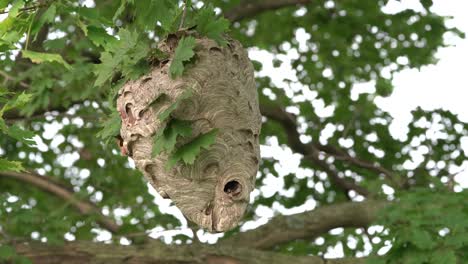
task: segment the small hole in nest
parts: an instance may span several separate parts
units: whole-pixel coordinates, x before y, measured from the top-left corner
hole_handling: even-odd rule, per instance
[[[259,163],[259,161],[257,157],[253,157],[253,161],[257,166]]]
[[[209,49],[210,53],[214,53],[217,52],[222,53],[222,50],[220,48],[216,47],[212,47]]]
[[[133,104],[129,103],[125,105],[125,111],[127,115],[128,119],[128,123],[131,124],[133,124],[135,121],[135,116],[134,118],[132,110]]]
[[[141,82],[143,84],[153,79],[151,78],[153,77],[148,77],[144,78]]]
[[[235,196],[239,195],[242,191],[242,185],[237,181],[233,180],[226,183],[224,187],[224,192],[227,194],[231,196]]]
[[[253,152],[254,151],[254,147],[252,142],[250,141],[248,141],[247,144],[250,151]]]

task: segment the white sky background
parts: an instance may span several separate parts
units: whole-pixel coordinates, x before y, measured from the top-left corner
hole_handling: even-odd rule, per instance
[[[440,49],[437,54],[439,61],[436,65],[424,67],[420,70],[406,70],[394,76],[395,91],[389,98],[378,98],[377,103],[382,109],[388,112],[395,118],[390,128],[393,135],[400,138],[405,136],[407,124],[411,120],[410,111],[420,106],[427,110],[438,108],[443,108],[459,115],[460,120],[468,122],[468,92],[467,88],[468,68],[468,40],[455,38],[447,35],[446,42],[455,46]],[[262,146],[262,156],[274,157],[280,161],[277,167],[279,177],[267,176],[263,187],[252,192],[252,198],[261,193],[268,196],[272,195],[277,191],[284,195],[294,195],[283,188],[283,181],[281,177],[289,173],[294,173],[299,177],[305,177],[312,172],[298,168],[300,156],[292,154],[291,150],[283,150],[274,140],[269,147]],[[457,27],[462,31],[468,33],[468,0],[434,0],[433,11],[441,15],[454,16],[447,25]],[[283,78],[296,79],[289,63],[283,63],[280,68],[273,68],[272,63],[272,55],[264,51],[251,50],[248,55],[253,59],[260,61],[264,64],[263,69],[260,74],[270,76],[275,83],[281,83]],[[167,243],[172,242],[172,235],[183,233],[193,237],[192,231],[187,227],[187,223],[178,209],[174,206],[170,206],[170,201],[162,199],[150,186],[149,191],[155,196],[155,202],[159,207],[160,211],[173,214],[181,220],[183,227],[175,231],[164,231],[159,227],[152,230],[151,235],[155,237],[163,237]],[[251,229],[265,223],[277,212],[284,214],[292,214],[314,209],[316,201],[310,200],[305,205],[292,209],[286,209],[277,203],[273,205],[274,210],[261,206],[255,210],[259,220],[246,223],[242,230]],[[387,6],[386,12],[395,12],[399,10],[408,8],[421,9],[418,0],[402,0],[401,2],[393,1]],[[212,235],[198,230],[198,238],[203,242],[213,243],[222,235]],[[455,178],[463,188],[468,188],[468,171],[464,171]],[[342,247],[338,246],[330,250],[326,257],[343,257]],[[109,240],[111,235],[107,231],[95,230],[99,233],[98,240],[102,241]],[[364,92],[372,90],[372,85],[357,85],[356,92]],[[47,126],[51,129],[45,134],[56,135],[59,126]],[[290,60],[290,56],[294,56],[296,52],[292,51],[280,59]],[[319,183],[314,186],[309,186],[319,190],[324,188]],[[468,138],[464,145],[464,149],[468,152]],[[323,114],[327,114],[330,109],[322,109]],[[121,243],[126,243],[129,241],[122,238]],[[68,160],[73,163],[74,157]],[[122,210],[121,214],[129,213]],[[468,167],[468,161],[464,165]]]
[[[392,95],[388,98],[376,101],[383,110],[387,111],[394,117],[394,121],[390,128],[392,133],[399,138],[406,133],[406,126],[411,120],[410,111],[419,106],[426,110],[442,108],[458,115],[462,121],[468,122],[468,45],[468,39],[454,38],[452,34],[447,34],[445,38],[447,43],[454,46],[440,49],[435,56],[440,61],[435,65],[423,67],[420,72],[416,69],[407,70],[395,75],[394,81],[395,89]],[[464,0],[435,0],[434,5],[432,10],[441,15],[454,17],[446,22],[449,27],[456,27],[463,32],[468,33],[468,1]],[[463,188],[468,188],[468,171],[462,172],[456,178]],[[402,1],[402,6],[407,5],[418,9],[417,1],[410,0],[408,1]],[[468,153],[468,139],[465,138],[463,146],[464,151]],[[464,165],[461,169],[468,167],[468,161]]]

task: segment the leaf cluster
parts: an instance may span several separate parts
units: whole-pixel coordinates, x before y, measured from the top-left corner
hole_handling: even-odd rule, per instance
[[[418,188],[410,192],[402,193],[398,202],[386,208],[381,217],[381,224],[385,225],[388,229],[383,241],[392,241],[392,246],[385,258],[378,260],[372,259],[373,263],[385,263],[436,264],[440,263],[455,264],[460,260],[466,259],[468,246],[468,208],[466,204],[468,197],[468,192],[453,193],[443,189],[434,189]],[[382,242],[378,249],[385,244]]]
[[[27,145],[31,145],[34,141],[32,139],[34,133],[28,130],[26,130],[15,124],[10,126],[7,124],[3,118],[3,113],[13,110],[17,110],[19,109],[30,101],[32,97],[31,94],[22,93],[17,96],[11,96],[15,95],[4,88],[0,88],[0,103],[3,103],[3,106],[0,110],[0,136],[8,136],[14,139]],[[0,159],[0,171],[20,171],[24,169],[20,162],[16,161],[11,161],[1,158]]]
[[[213,129],[206,133],[201,134],[192,139],[191,141],[181,144],[176,148],[176,144],[184,139],[187,139],[191,137],[193,132],[191,121],[184,120],[180,120],[171,116],[171,113],[176,110],[183,100],[190,98],[193,94],[191,87],[186,89],[174,102],[159,114],[159,119],[164,125],[153,137],[153,142],[152,155],[153,157],[158,155],[164,151],[169,157],[166,166],[167,169],[172,168],[177,162],[182,161],[187,164],[193,164],[196,158],[200,153],[202,148],[206,149],[215,142],[217,131],[217,129]]]
[[[161,34],[162,38],[179,30],[178,23],[183,22],[195,28],[198,33],[214,40],[223,46],[227,43],[221,35],[228,30],[229,22],[223,18],[217,18],[211,6],[206,7],[186,17],[187,21],[181,21],[183,12],[191,12],[191,6],[177,7],[173,2],[164,0],[132,1],[123,0],[113,18],[114,22],[122,18],[127,7],[133,7],[135,14],[135,22],[128,24],[127,28],[121,28],[116,39],[104,33],[93,35],[94,42],[105,48],[100,57],[101,63],[96,66],[96,79],[95,86],[102,87],[107,81],[115,79],[115,75],[122,83],[129,79],[136,79],[149,70],[149,59],[158,60],[164,59],[168,56],[153,45],[152,49],[142,38],[138,32],[153,28]],[[193,36],[180,37],[171,60],[169,71],[170,77],[174,79],[182,76],[186,65],[193,60],[195,53],[196,41]],[[105,132],[100,133],[100,137],[106,140],[112,135],[107,132],[118,130],[104,126]],[[108,125],[114,124],[108,118]]]

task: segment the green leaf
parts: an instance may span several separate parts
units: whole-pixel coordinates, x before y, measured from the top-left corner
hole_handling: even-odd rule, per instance
[[[192,130],[190,122],[184,120],[172,119],[166,126],[161,133],[156,134],[154,138],[154,142],[152,152],[153,157],[160,154],[164,149],[168,153],[172,153],[176,144],[178,136],[187,137],[192,134]]]
[[[107,43],[111,42],[116,41],[115,37],[108,34],[104,28],[92,26],[88,26],[87,25],[86,30],[82,30],[87,32],[88,37],[96,46],[100,46],[104,47]]]
[[[26,257],[18,255],[14,260],[15,260],[15,263],[20,264],[32,264],[32,261]]]
[[[166,109],[159,114],[159,117],[160,121],[165,121],[174,110],[179,106],[180,102],[191,97],[193,94],[192,90],[191,88],[187,88],[176,100],[175,102]]]
[[[170,66],[170,77],[174,79],[182,75],[184,70],[184,63],[190,60],[195,54],[194,49],[196,45],[196,41],[194,37],[188,36],[190,37],[183,37],[179,42]]]
[[[76,20],[76,24],[82,31],[85,35],[87,38],[88,36],[88,30],[87,26],[83,23],[83,21],[78,18]]]
[[[431,264],[437,264],[441,263],[446,264],[456,264],[457,262],[457,258],[454,251],[452,250],[438,250],[434,252],[433,253],[431,257]]]
[[[51,4],[48,9],[47,9],[33,26],[31,30],[31,32],[34,36],[34,40],[36,40],[39,30],[47,23],[53,22],[56,14],[56,6],[53,4]]]
[[[195,19],[196,20],[197,28],[196,28],[199,33],[210,38],[214,40],[219,44],[224,46],[228,43],[221,35],[226,32],[229,28],[230,24],[228,20],[223,17],[217,17],[212,6],[208,5],[207,7],[200,10]]]
[[[410,264],[425,264],[429,257],[427,253],[428,252],[421,251],[409,252],[411,251],[406,251],[403,257],[402,259],[401,257],[401,263]]]
[[[10,1],[11,0],[0,0],[0,9],[4,9],[9,5]]]
[[[125,80],[123,79],[114,84],[112,84],[110,88],[107,96],[107,100],[109,107],[110,110],[112,111],[116,111],[116,101],[118,94],[118,92],[125,83]]]
[[[32,98],[32,94],[28,94],[23,92],[14,100],[13,107],[18,108],[16,107],[21,107],[30,102]]]
[[[95,81],[95,86],[100,86],[104,84],[107,80],[113,76],[114,72],[114,71],[118,66],[121,61],[121,58],[117,56],[118,57],[113,57],[110,53],[106,52],[103,52],[100,57],[101,63],[97,64],[95,68],[97,77]]]
[[[23,50],[22,53],[23,57],[28,58],[34,63],[41,64],[39,63],[48,62],[56,62],[63,65],[64,66],[69,70],[73,69],[72,68],[62,57],[60,54],[44,53],[26,50]]]
[[[119,114],[117,111],[113,111],[107,120],[103,123],[102,128],[96,135],[99,138],[103,140],[107,144],[109,143],[110,139],[111,139],[120,134],[121,123],[121,119]]]
[[[387,263],[385,259],[381,257],[371,256],[367,258],[366,257],[365,263],[368,264],[385,264]]]
[[[178,8],[177,5],[177,1],[165,0],[135,0],[136,16],[136,21],[139,26],[144,29],[152,29],[156,26],[156,21],[160,22],[161,26],[167,33],[171,27],[173,22],[174,17],[176,17]]]
[[[146,58],[149,52],[149,48],[145,42],[138,42],[135,46],[124,58],[121,71],[124,76],[131,79],[136,79],[148,71],[149,67],[148,62],[147,64]]]
[[[466,232],[462,232],[455,234],[449,234],[444,240],[444,244],[450,247],[460,247],[464,245],[464,244],[468,244],[468,230],[464,231]]]
[[[11,94],[11,92],[7,91],[9,90],[4,87],[0,87],[0,97],[2,97],[6,95]]]
[[[0,158],[0,171],[12,171],[19,172],[24,170],[24,168],[22,166],[21,162],[15,161],[11,161],[4,159]],[[0,249],[1,251],[1,247]],[[1,252],[0,254],[1,256]]]
[[[391,81],[383,78],[379,78],[376,83],[376,93],[381,96],[384,97],[390,96],[393,90],[393,85]]]
[[[10,246],[6,245],[0,245],[0,260],[8,260],[15,256],[16,256],[16,252],[14,248]]]
[[[427,231],[419,229],[420,228],[412,228],[411,235],[412,243],[417,247],[420,249],[432,249],[435,245],[431,236]]]
[[[18,96],[15,98],[8,101],[9,102],[5,104],[0,111],[0,117],[6,112],[12,109],[16,108],[20,108],[24,106],[31,101],[32,97],[32,94],[28,94],[23,92]],[[7,92],[1,92],[4,94],[2,95],[11,94],[10,92],[6,91]]]
[[[217,133],[218,133],[218,129],[212,129],[211,131],[200,135],[194,139],[190,142],[182,146],[172,155],[168,161],[167,166],[168,169],[172,168],[177,162],[181,160],[188,164],[193,164],[193,163],[203,147],[206,149],[210,146],[215,142]]]
[[[23,144],[29,145],[33,144],[35,142],[32,138],[35,134],[32,132],[28,130],[23,129],[16,125],[12,125],[12,126],[8,128],[7,134],[11,137],[19,141],[25,143]]]
[[[100,86],[102,85],[118,72],[122,73],[126,79],[130,78],[134,79],[140,76],[147,71],[148,67],[144,60],[147,56],[149,52],[149,48],[146,42],[142,41],[139,34],[135,31],[131,31],[126,29],[121,29],[119,32],[119,40],[111,41],[111,39],[104,40],[106,51],[102,52],[100,57],[101,63],[96,65],[95,70],[95,74],[97,77],[95,82],[95,86]],[[103,40],[97,40],[97,42],[101,42]]]
[[[22,0],[15,0],[14,2],[13,0],[12,6],[8,13],[9,17],[16,17],[18,14],[20,10],[25,4],[26,3]]]
[[[114,15],[112,20],[115,22],[119,17],[125,10],[128,2],[127,0],[121,0],[120,3],[119,7],[116,11]]]
[[[421,0],[421,4],[422,4],[424,8],[429,9],[431,6],[432,8],[433,2],[433,0]]]

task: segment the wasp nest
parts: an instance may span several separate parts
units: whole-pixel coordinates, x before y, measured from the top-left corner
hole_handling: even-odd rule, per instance
[[[170,198],[189,220],[210,231],[220,232],[235,228],[242,217],[249,202],[249,194],[253,190],[259,162],[259,136],[261,124],[261,118],[252,65],[240,43],[231,39],[227,39],[228,44],[224,48],[211,39],[196,37],[195,57],[186,68],[183,75],[175,79],[169,77],[169,68],[179,37],[171,36],[158,47],[169,54],[169,59],[152,68],[151,72],[137,80],[126,83],[118,92],[117,107],[122,117],[121,144],[122,152],[132,157],[137,167],[156,190],[165,198]],[[190,136],[177,139],[176,149],[201,135],[217,129],[215,142],[199,152],[192,165],[179,161],[168,170],[167,162],[170,158],[170,153],[163,152],[153,157],[152,152],[155,136],[162,131],[171,119],[189,121],[192,131]],[[177,104],[167,119],[162,119],[160,114]],[[179,99],[187,92],[189,88],[192,95],[184,100]]]

